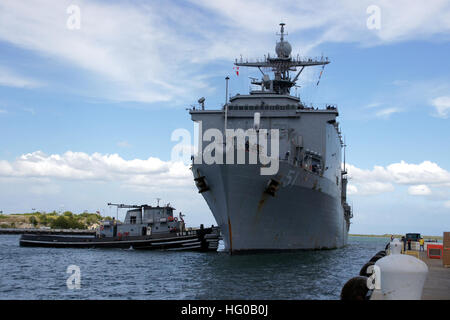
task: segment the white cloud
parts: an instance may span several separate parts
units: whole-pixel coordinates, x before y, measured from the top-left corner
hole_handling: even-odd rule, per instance
[[[444,201],[444,205],[445,207],[450,209],[450,200],[445,202]]]
[[[0,114],[6,114],[7,112],[7,110],[1,109],[0,110]]]
[[[410,186],[408,189],[408,193],[412,195],[429,195],[432,193],[430,188],[426,185],[413,185],[415,186]]]
[[[241,54],[245,56],[260,56],[268,51],[273,51],[275,36],[280,20],[286,22],[290,40],[296,53],[304,54],[323,42],[349,42],[369,45],[429,37],[435,35],[448,35],[450,31],[450,11],[448,2],[443,0],[429,2],[417,1],[376,1],[381,9],[381,30],[367,30],[367,8],[374,1],[324,1],[313,5],[308,1],[287,1],[262,3],[256,0],[241,1],[233,0],[220,1],[194,0],[189,3],[165,2],[126,3],[120,2],[76,1],[81,10],[81,30],[70,30],[66,29],[67,7],[73,3],[67,0],[60,1],[38,0],[24,2],[3,0],[0,4],[0,39],[26,49],[64,61],[72,67],[84,69],[101,78],[103,91],[95,94],[114,100],[127,100],[151,102],[170,101],[178,102],[195,97],[210,89],[203,70],[214,61],[225,60],[230,62]],[[16,85],[31,85],[22,79]],[[8,78],[9,83],[15,83]]]
[[[450,114],[450,96],[442,96],[436,98],[432,100],[432,104],[435,108],[437,112],[437,116],[443,118],[447,118]]]
[[[364,106],[363,108],[368,109],[376,108],[382,105],[382,104],[378,102],[374,102]]]
[[[41,86],[39,82],[23,76],[19,75],[15,72],[7,68],[0,66],[0,86],[16,87],[21,88],[35,88]]]
[[[376,116],[379,117],[389,118],[392,114],[401,112],[403,110],[393,107],[395,108],[388,108],[381,110],[376,113]]]
[[[69,16],[65,11],[72,2],[66,1],[53,2],[46,0],[23,3],[12,1],[1,1],[0,6],[0,38],[17,46],[57,58],[73,67],[84,69],[97,75],[107,87],[103,95],[114,100],[129,100],[150,102],[175,100],[179,97],[191,94],[191,90],[206,87],[205,81],[196,76],[199,70],[199,66],[188,62],[194,57],[207,54],[206,43],[199,38],[205,32],[188,28],[196,18],[195,11],[192,15],[171,9],[172,4],[163,6],[155,3],[136,5],[87,1],[77,1],[81,11],[81,28],[77,30],[68,30],[65,23]],[[169,17],[177,14],[181,17]],[[198,19],[197,24],[201,23],[202,19]]]
[[[357,194],[358,192],[358,188],[352,184],[349,183],[347,186],[347,193],[348,195]]]
[[[273,25],[282,21],[287,23],[290,31],[301,33],[303,37],[308,37],[308,31],[321,30],[311,42],[316,44],[327,41],[334,42],[359,42],[365,44],[382,43],[422,38],[437,34],[445,34],[450,32],[450,6],[447,0],[437,0],[429,3],[425,3],[419,0],[411,1],[406,0],[396,1],[382,0],[375,3],[380,8],[381,18],[381,30],[368,30],[366,22],[369,16],[365,11],[369,6],[374,4],[373,0],[361,1],[322,1],[313,5],[307,1],[281,1],[262,4],[257,0],[251,0],[243,2],[238,0],[224,0],[220,1],[196,0],[194,2],[211,9],[215,13],[221,15],[228,26],[254,33],[273,32]]]
[[[370,170],[361,169],[349,164],[347,168],[349,177],[356,191],[355,193],[364,195],[369,194],[375,194],[394,190],[395,185],[407,185],[413,187],[408,190],[411,195],[413,192],[432,193],[428,186],[442,187],[446,187],[450,186],[450,172],[440,167],[436,163],[429,161],[425,161],[419,164],[410,164],[402,161],[400,162],[391,164],[385,167],[379,166],[375,166]]]
[[[436,163],[429,161],[425,161],[419,164],[409,164],[403,161],[399,163],[395,163],[387,166],[387,170],[392,177],[394,182],[400,184],[437,184],[435,185],[445,184],[450,182],[450,172],[440,167]]]
[[[56,154],[48,155],[40,151],[26,154],[21,156],[14,161],[10,162],[4,160],[0,161],[0,177],[19,178],[48,178],[69,180],[113,181],[122,183],[129,186],[150,186],[167,187],[165,186],[178,187],[192,185],[192,175],[188,167],[180,162],[165,162],[157,158],[151,157],[145,160],[138,159],[126,160],[115,154],[105,155],[97,153],[89,155],[85,153],[69,151],[61,155]]]
[[[384,85],[389,87],[390,92],[388,94],[385,89],[374,93],[372,100],[368,104],[356,109],[345,118],[349,116],[358,119],[363,119],[368,120],[378,116],[381,119],[387,119],[391,116],[395,116],[396,114],[417,111],[424,112],[424,106],[430,106],[429,109],[433,111],[434,115],[438,115],[432,101],[438,97],[446,97],[450,91],[450,83],[444,79],[423,79],[421,80],[397,80],[395,85],[391,82],[386,82]],[[386,95],[390,98],[386,100]]]

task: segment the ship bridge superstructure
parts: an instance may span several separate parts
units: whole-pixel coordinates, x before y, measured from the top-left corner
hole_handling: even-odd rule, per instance
[[[336,148],[340,148],[343,143],[337,119],[339,115],[336,104],[307,105],[298,97],[290,94],[290,90],[295,85],[303,71],[306,67],[319,66],[325,67],[330,62],[327,57],[316,58],[292,57],[292,45],[286,40],[285,23],[280,23],[279,39],[276,43],[275,48],[276,56],[266,55],[264,59],[252,61],[241,59],[235,61],[234,65],[238,67],[247,67],[258,68],[263,76],[260,80],[253,78],[252,85],[259,85],[258,90],[252,90],[247,94],[238,93],[228,98],[228,78],[225,104],[219,109],[205,110],[205,98],[199,99],[199,109],[194,107],[189,110],[193,120],[202,123],[202,133],[211,128],[217,128],[224,133],[228,129],[240,129],[247,130],[255,127],[255,115],[258,114],[259,119],[259,127],[263,128],[280,129],[279,149],[281,154],[293,154],[292,140],[302,140],[302,148],[312,150],[324,156],[327,151],[325,137],[327,130],[332,131],[331,135],[337,139]]]

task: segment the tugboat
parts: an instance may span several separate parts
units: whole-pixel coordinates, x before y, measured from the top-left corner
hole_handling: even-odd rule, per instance
[[[186,228],[183,216],[180,211],[179,218],[174,216],[175,209],[168,204],[164,206],[135,205],[115,204],[107,203],[118,208],[128,208],[124,223],[115,219],[102,221],[96,232],[95,236],[64,236],[23,234],[20,239],[20,246],[71,248],[132,248],[138,250],[183,250],[206,251],[217,251],[220,233],[218,227],[205,228],[201,224],[199,229]]]

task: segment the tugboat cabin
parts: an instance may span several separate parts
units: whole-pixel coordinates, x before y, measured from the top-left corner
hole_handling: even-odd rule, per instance
[[[148,236],[154,234],[172,232],[183,232],[185,228],[184,221],[180,212],[180,219],[174,216],[175,209],[169,205],[163,207],[157,206],[142,205],[138,206],[134,205],[125,205],[121,204],[116,206],[119,208],[133,208],[127,211],[125,219],[123,223],[114,219],[103,221],[96,231],[97,237],[101,238],[108,237]]]

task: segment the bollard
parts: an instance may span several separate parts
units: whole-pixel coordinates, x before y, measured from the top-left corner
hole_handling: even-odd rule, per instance
[[[375,265],[380,267],[380,276],[382,299],[385,300],[421,300],[422,292],[428,272],[428,267],[424,262],[412,256],[399,254],[392,254],[378,260]]]
[[[392,242],[390,242],[389,246],[390,250],[390,254],[401,254],[402,248],[402,243],[399,239],[395,238]]]

